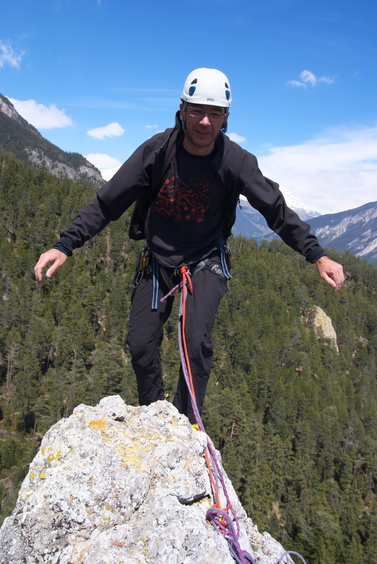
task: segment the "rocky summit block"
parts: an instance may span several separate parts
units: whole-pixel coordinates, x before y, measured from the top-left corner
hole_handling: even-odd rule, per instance
[[[61,420],[48,431],[22,485],[14,512],[4,522],[0,532],[0,564],[137,564],[235,564],[227,541],[206,519],[206,512],[213,504],[212,491],[204,455],[209,439],[205,433],[193,430],[187,418],[183,416],[166,400],[148,406],[128,407],[118,395],[102,399],[96,407],[79,405],[69,418]],[[259,564],[277,564],[284,550],[268,533],[260,534],[241,506],[232,486],[224,472],[226,487],[240,524],[239,544]],[[287,556],[284,563],[293,561]]]

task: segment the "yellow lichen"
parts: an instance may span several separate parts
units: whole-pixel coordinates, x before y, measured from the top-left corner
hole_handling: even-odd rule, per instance
[[[99,421],[93,421],[89,423],[89,425],[91,428],[95,428],[101,430],[99,429],[103,429],[106,427],[106,423],[102,420],[97,420]]]
[[[47,462],[50,464],[52,461],[57,460],[61,457],[62,454],[61,451],[57,451],[57,452],[49,454],[47,457]]]

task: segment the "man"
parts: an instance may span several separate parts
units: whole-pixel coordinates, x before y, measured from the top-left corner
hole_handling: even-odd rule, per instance
[[[114,176],[83,209],[76,220],[61,235],[61,239],[53,248],[42,255],[35,267],[36,279],[41,282],[43,269],[50,264],[46,276],[51,277],[73,251],[99,232],[112,220],[118,219],[130,205],[136,202],[130,228],[130,236],[135,239],[146,238],[147,247],[142,251],[134,283],[134,291],[127,340],[137,381],[140,405],[147,405],[164,397],[162,370],[159,352],[164,325],[171,312],[173,296],[161,300],[178,280],[179,267],[190,267],[193,288],[187,297],[186,336],[197,406],[201,413],[212,362],[213,348],[211,336],[213,324],[220,300],[226,291],[229,274],[225,244],[235,218],[236,206],[241,192],[266,219],[269,226],[291,247],[315,264],[322,279],[338,292],[344,281],[342,266],[328,258],[309,228],[286,204],[277,184],[264,177],[258,167],[256,158],[225,136],[232,97],[229,81],[223,73],[215,69],[199,68],[189,74],[183,88],[180,109],[176,117],[176,126],[154,136],[139,147]],[[194,423],[191,401],[181,369],[174,405]]]

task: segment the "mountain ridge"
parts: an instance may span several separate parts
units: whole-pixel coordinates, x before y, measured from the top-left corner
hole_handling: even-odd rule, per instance
[[[331,214],[320,215],[313,217],[304,217],[295,206],[291,206],[301,218],[309,224],[318,238],[321,245],[327,248],[333,248],[339,252],[349,251],[353,254],[377,267],[377,202],[371,202],[354,209]],[[264,240],[271,240],[279,237],[269,228],[263,216],[253,209],[247,201],[243,201],[237,210],[237,218],[233,230],[233,234],[255,239],[260,243]]]
[[[44,138],[37,129],[22,118],[8,98],[0,93],[0,130],[2,134],[0,138],[0,148],[13,154],[21,160],[39,168],[43,167],[50,173],[60,178],[66,178],[73,181],[83,181],[93,185],[98,188],[104,183],[100,171],[82,155],[78,153],[69,153],[64,151]]]
[[[372,264],[377,267],[377,202],[372,202],[354,209],[334,214],[328,214],[314,218],[311,218],[308,222],[324,246],[331,246],[340,251],[348,250],[357,256],[365,259]]]

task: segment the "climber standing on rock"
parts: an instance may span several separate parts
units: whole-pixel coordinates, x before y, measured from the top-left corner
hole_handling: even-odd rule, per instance
[[[192,288],[187,297],[187,317],[186,322],[187,344],[197,405],[201,412],[212,364],[213,348],[211,335],[214,319],[222,296],[226,293],[230,267],[227,243],[235,217],[237,203],[241,194],[264,216],[270,228],[282,238],[285,243],[316,265],[320,277],[338,293],[344,281],[342,266],[329,259],[308,226],[287,205],[277,184],[262,175],[255,157],[225,136],[232,98],[229,80],[220,70],[199,68],[189,74],[184,85],[174,127],[154,136],[141,145],[83,209],[52,249],[41,255],[35,267],[36,279],[41,282],[44,267],[49,266],[45,276],[51,277],[72,252],[101,231],[111,221],[116,220],[135,202],[129,233],[131,239],[146,239],[146,245],[140,254],[135,275],[127,341],[137,381],[140,405],[146,405],[165,398],[159,349],[162,340],[163,326],[171,312],[174,296],[161,300],[179,280],[180,267],[189,267]],[[190,397],[181,368],[174,405],[195,424]]]

